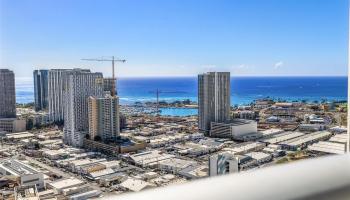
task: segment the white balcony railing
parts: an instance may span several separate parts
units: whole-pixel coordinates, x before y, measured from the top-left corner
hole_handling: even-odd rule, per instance
[[[350,199],[350,154],[338,156],[331,156],[295,162],[261,169],[253,171],[193,181],[188,183],[148,190],[142,192],[113,196],[113,195],[104,197],[104,199],[133,200],[216,200],[229,200],[233,199],[242,200],[260,200],[303,199],[311,199],[324,200],[328,199],[337,200]]]

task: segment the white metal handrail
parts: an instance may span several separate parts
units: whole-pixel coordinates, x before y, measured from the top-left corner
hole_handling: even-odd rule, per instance
[[[148,199],[157,200],[224,200],[235,199],[258,200],[262,199],[267,200],[295,199],[350,199],[350,155],[346,154],[339,156],[331,156],[307,160],[265,168],[254,171],[211,178],[204,179],[183,184],[147,190],[142,192],[124,194],[126,195],[107,196],[103,199],[134,200],[146,200]]]

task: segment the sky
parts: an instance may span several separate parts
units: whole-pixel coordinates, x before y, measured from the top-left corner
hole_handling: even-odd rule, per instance
[[[125,77],[164,76],[192,76],[208,71],[230,71],[232,76],[308,76],[329,75],[336,76],[347,75],[348,0],[165,0],[18,0],[0,0],[0,68],[8,68],[14,71],[17,77],[31,77],[33,69],[67,68],[80,67],[102,72],[107,76],[111,75],[111,63],[82,61],[81,58],[100,58],[104,56],[115,56],[121,59],[127,59],[126,63],[117,63],[116,76]]]

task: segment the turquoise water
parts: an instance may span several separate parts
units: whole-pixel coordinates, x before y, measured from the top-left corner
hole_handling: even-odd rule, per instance
[[[182,117],[185,116],[196,115],[198,114],[198,110],[193,108],[160,108],[161,114],[161,115],[166,116],[178,116]]]

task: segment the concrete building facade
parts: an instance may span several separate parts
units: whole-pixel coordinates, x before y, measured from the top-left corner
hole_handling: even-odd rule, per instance
[[[116,91],[115,92],[116,96],[117,95],[116,84],[116,79],[114,78],[104,78],[104,91],[106,92],[110,92],[110,94],[112,94],[114,87]],[[114,86],[115,84],[115,88]]]
[[[64,84],[66,80],[66,78],[70,71],[79,70],[83,72],[90,72],[90,70],[86,69],[50,69],[48,73],[48,107],[50,118],[51,121],[56,122],[63,122],[64,120],[64,108],[65,104],[64,97]]]
[[[105,97],[89,97],[89,104],[88,108],[89,118],[89,133],[90,139],[94,140],[98,135],[102,142],[103,141],[113,140],[118,136],[120,131],[119,118],[119,97],[115,96],[106,95]]]
[[[48,70],[34,70],[33,73],[34,87],[34,91],[35,109],[37,111],[44,110],[48,109]]]
[[[202,74],[198,75],[198,124],[199,130],[208,134],[210,129],[210,122],[224,122],[229,120],[230,106],[230,72],[209,72]]]
[[[222,175],[230,173],[235,173],[239,171],[239,168],[238,163],[239,165],[238,159],[233,156],[232,154],[228,153],[220,153],[222,154],[218,154],[210,156],[209,161],[209,176],[213,176]]]
[[[78,69],[74,69],[68,73],[64,85],[64,104],[65,102],[64,111],[64,140],[66,144],[71,145],[77,147],[81,147],[83,144],[83,140],[88,132],[89,131],[88,108],[88,97],[93,96],[99,97],[103,96],[103,77],[102,73],[93,73]]]
[[[43,173],[29,165],[18,160],[14,159],[6,159],[0,161],[0,176],[14,176],[19,178],[20,185],[23,186],[35,186],[40,189],[44,187],[44,177]]]
[[[64,89],[65,72],[69,71],[69,69],[50,69],[48,73],[48,101],[50,120],[56,122],[63,121],[64,119],[64,108],[63,91],[64,93],[63,87]]]
[[[253,120],[234,119],[236,120],[229,121],[231,122],[223,123],[211,122],[211,126],[210,135],[212,137],[227,138],[238,139],[253,133],[257,133],[257,122]]]
[[[22,119],[10,118],[1,118],[0,121],[0,131],[5,131],[10,133],[21,132],[26,130],[26,120]]]
[[[15,84],[15,76],[13,72],[7,69],[0,69],[0,118],[16,118],[16,103]]]

